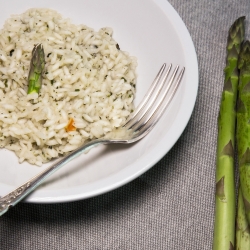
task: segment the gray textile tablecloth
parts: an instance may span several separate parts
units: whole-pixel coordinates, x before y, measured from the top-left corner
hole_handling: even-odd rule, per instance
[[[170,2],[177,11],[185,23],[192,37],[198,55],[200,80],[197,101],[191,119],[179,140],[167,155],[149,171],[129,184],[104,195],[86,200],[63,204],[48,204],[44,205],[23,203],[18,205],[6,214],[0,218],[0,250],[6,250],[33,249],[31,250],[84,249],[88,250],[117,249],[125,250],[142,249],[195,250],[212,249],[214,213],[215,159],[217,135],[217,118],[223,81],[223,69],[225,65],[225,48],[228,29],[234,20],[241,15],[247,15],[247,37],[250,38],[250,0],[191,0],[187,1],[179,0],[170,0]]]

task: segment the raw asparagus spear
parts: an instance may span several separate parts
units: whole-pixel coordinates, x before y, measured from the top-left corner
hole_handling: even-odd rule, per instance
[[[237,112],[237,140],[238,150],[239,168],[241,188],[247,218],[250,225],[250,122],[250,61],[250,42],[246,41],[243,45],[240,53],[239,58],[238,66],[240,70],[239,88],[239,92]]]
[[[240,49],[241,44],[244,38],[244,21],[245,17],[241,17],[234,22],[229,31],[227,45],[227,54],[225,72],[224,89],[223,89],[218,122],[218,132],[217,155],[216,178],[216,198],[214,234],[213,250],[229,250],[234,249],[235,239],[235,212],[236,208],[235,195],[234,170],[234,158],[235,136],[235,128],[236,114],[235,109],[237,96],[238,80],[238,70],[237,66]]]
[[[250,250],[250,234],[249,227],[245,211],[245,208],[242,194],[241,189],[241,187],[239,187],[238,203],[238,207],[236,225],[236,250]]]
[[[30,69],[28,79],[28,85],[29,83],[28,90],[28,94],[35,93],[39,93],[42,83],[42,75],[45,63],[44,54],[44,52],[42,44],[38,44],[36,45],[35,45],[32,51],[32,56],[30,64]]]

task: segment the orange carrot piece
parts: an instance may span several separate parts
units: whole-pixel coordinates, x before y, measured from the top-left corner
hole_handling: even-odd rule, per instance
[[[72,118],[70,118],[69,122],[65,128],[66,132],[75,131],[76,129],[76,127],[74,125],[74,119]]]

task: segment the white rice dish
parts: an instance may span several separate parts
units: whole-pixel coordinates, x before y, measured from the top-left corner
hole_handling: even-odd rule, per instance
[[[62,156],[78,147],[87,141],[102,137],[122,125],[133,110],[133,101],[135,93],[136,75],[135,71],[137,65],[136,58],[132,57],[126,52],[120,50],[118,44],[113,40],[111,28],[102,28],[97,32],[84,25],[73,25],[69,19],[65,19],[55,11],[47,9],[31,9],[20,15],[14,15],[6,21],[3,28],[0,32],[0,147],[14,151],[18,157],[20,162],[27,161],[32,164],[39,165],[57,157]],[[45,54],[45,66],[42,85],[39,94],[27,94],[28,76],[32,49],[36,43],[42,43]],[[67,130],[70,121],[73,122],[73,129]]]

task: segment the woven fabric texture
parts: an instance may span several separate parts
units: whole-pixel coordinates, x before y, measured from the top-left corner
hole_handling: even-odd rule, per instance
[[[169,0],[181,17],[188,28],[196,49],[199,66],[199,89],[195,108],[187,127],[175,145],[165,157],[146,173],[132,182],[114,191],[91,199],[63,204],[31,204],[21,203],[0,218],[0,250],[69,250],[73,249],[96,250],[111,250],[115,249],[128,250],[158,250],[162,249],[173,250],[207,250],[212,249],[214,213],[215,165],[217,134],[217,119],[224,76],[223,71],[225,64],[225,48],[228,29],[234,20],[240,16],[246,15],[246,36],[250,40],[250,0],[191,0],[187,1],[179,0]]]

